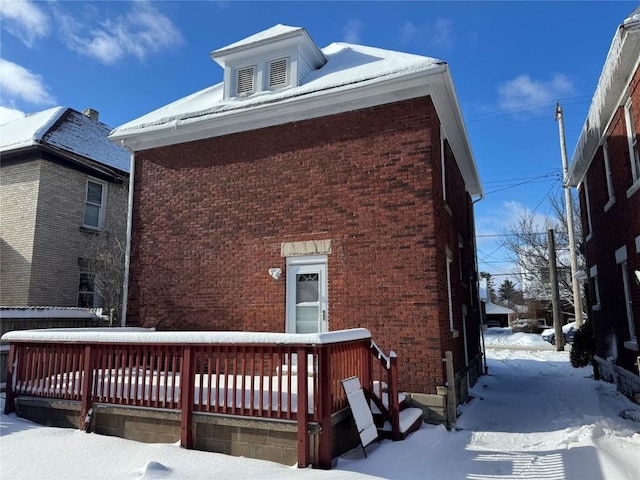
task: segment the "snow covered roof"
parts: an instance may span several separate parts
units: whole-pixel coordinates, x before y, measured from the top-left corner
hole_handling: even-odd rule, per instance
[[[279,24],[268,29],[250,36],[244,39],[216,50],[211,53],[212,57],[234,50],[250,47],[258,43],[262,43],[266,40],[272,40],[291,35],[298,35],[305,31],[305,29],[301,27],[295,27]]]
[[[486,302],[485,307],[486,305],[486,310],[485,310],[487,315],[506,315],[510,314],[515,313],[512,309],[491,303],[492,302]]]
[[[430,95],[447,133],[448,139],[471,195],[483,195],[479,177],[447,64],[434,58],[347,43],[337,42],[320,50],[327,60],[323,67],[311,71],[299,86],[273,91],[258,92],[245,98],[224,98],[224,83],[219,83],[185,97],[114,129],[109,137],[114,141],[123,141],[131,150],[138,151],[319,117],[417,97]],[[223,49],[249,45],[269,35],[297,32],[297,28],[280,25]]]
[[[590,107],[587,118],[583,127],[570,163],[568,183],[572,186],[576,186],[582,181],[614,115],[622,96],[629,84],[632,72],[637,68],[640,57],[640,5],[632,13],[618,28],[614,37],[602,70]]]
[[[109,141],[108,136],[110,130],[106,125],[70,108],[60,106],[39,112],[29,114],[4,124],[0,125],[0,152],[5,153],[31,147],[42,145],[80,156],[106,166],[118,169],[123,172],[129,172],[130,155],[125,149]]]

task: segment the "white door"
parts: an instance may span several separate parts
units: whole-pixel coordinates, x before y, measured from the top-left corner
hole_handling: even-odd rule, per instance
[[[287,281],[286,298],[287,333],[316,333],[328,331],[327,312],[327,256],[310,256],[308,257],[287,257],[287,268],[286,277]]]

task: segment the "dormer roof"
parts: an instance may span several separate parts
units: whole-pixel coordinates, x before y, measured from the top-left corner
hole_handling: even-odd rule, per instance
[[[224,68],[226,60],[242,58],[243,54],[253,56],[261,51],[275,50],[285,45],[297,44],[301,52],[308,58],[314,62],[315,68],[320,68],[327,60],[323,53],[311,38],[306,30],[301,27],[296,27],[280,24],[250,36],[244,39],[216,50],[210,53],[211,58]]]

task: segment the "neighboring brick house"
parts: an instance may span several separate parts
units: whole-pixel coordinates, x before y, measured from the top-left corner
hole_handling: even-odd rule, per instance
[[[97,271],[96,258],[104,259],[104,249],[110,248],[116,239],[125,244],[130,153],[108,140],[109,128],[98,121],[98,113],[90,108],[83,114],[70,108],[56,107],[45,111],[30,114],[0,126],[0,153],[1,157],[0,184],[0,304],[7,306],[53,306],[110,307],[102,304],[101,292],[97,291],[98,285],[106,285],[107,280],[97,281]]]
[[[570,184],[579,188],[589,285],[589,314],[594,321],[597,354],[601,361],[609,360],[609,370],[614,363],[631,375],[624,376],[640,393],[640,380],[636,363],[640,354],[638,338],[640,331],[640,158],[638,145],[640,118],[640,7],[617,30],[596,89],[586,122],[579,139],[570,165]]]
[[[131,256],[127,324],[170,329],[238,330],[300,333],[366,327],[384,351],[396,350],[400,364],[400,388],[428,397],[447,382],[443,354],[452,351],[459,384],[469,368],[473,383],[480,366],[479,317],[474,232],[473,198],[483,194],[447,63],[431,58],[337,42],[320,50],[304,29],[279,25],[210,54],[224,69],[224,82],[184,98],[113,130],[111,139],[135,151]],[[461,382],[461,397],[466,396],[466,382]]]

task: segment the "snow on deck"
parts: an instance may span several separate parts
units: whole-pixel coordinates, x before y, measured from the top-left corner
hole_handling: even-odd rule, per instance
[[[369,330],[362,328],[311,334],[296,334],[261,332],[205,331],[164,331],[160,332],[149,329],[127,327],[123,328],[45,329],[6,332],[2,337],[2,341],[25,342],[39,342],[94,343],[113,343],[152,344],[156,343],[171,344],[263,344],[286,345],[320,345],[368,339],[372,338]]]

